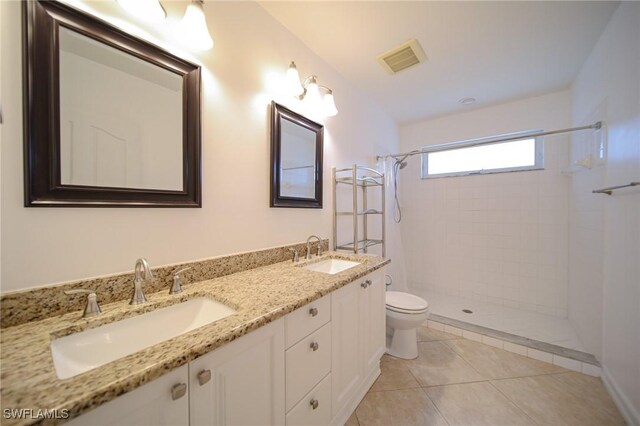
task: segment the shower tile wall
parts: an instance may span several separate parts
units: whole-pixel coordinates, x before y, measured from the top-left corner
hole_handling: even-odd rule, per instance
[[[569,154],[569,138],[564,134],[545,140],[545,170],[420,180],[419,175],[419,161],[415,160],[401,174],[401,201],[404,208],[401,226],[407,273],[407,283],[410,288],[429,290],[541,313],[566,317],[568,302],[569,186],[570,178],[560,172],[567,167]],[[541,104],[554,105],[565,96],[561,94],[542,100],[531,101],[539,107],[524,105],[522,114],[542,109]],[[558,119],[541,127],[546,129],[568,127]],[[464,127],[465,119],[446,118],[449,128],[454,123]],[[475,137],[490,135],[486,130],[480,130]],[[557,108],[566,111],[567,103],[560,102]],[[532,128],[525,124],[513,129]]]
[[[604,247],[604,211],[606,196],[591,193],[593,189],[606,187],[604,162],[596,160],[591,168],[576,167],[570,181],[569,238],[569,263],[570,267],[568,317],[587,350],[598,357],[602,355],[603,293],[605,252]],[[593,134],[588,133],[574,134],[571,138],[571,160],[576,161],[592,156],[596,159],[597,143],[601,135],[597,132]],[[607,121],[606,104],[602,104],[587,119],[593,122],[600,120]],[[585,121],[584,117],[579,117],[575,122]]]

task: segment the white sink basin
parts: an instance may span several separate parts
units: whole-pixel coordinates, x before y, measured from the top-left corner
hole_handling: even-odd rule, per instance
[[[303,269],[330,274],[336,274],[343,271],[361,264],[360,263],[341,259],[328,259],[317,263],[313,263],[303,267]]]
[[[51,350],[55,368],[58,378],[66,379],[98,367],[146,348],[232,315],[235,310],[211,299],[200,297],[133,317],[56,339],[51,342]]]

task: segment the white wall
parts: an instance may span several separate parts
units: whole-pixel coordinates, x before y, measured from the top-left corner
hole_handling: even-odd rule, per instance
[[[605,187],[605,163],[598,158],[596,149],[601,139],[606,140],[606,128],[596,132],[579,132],[571,134],[571,161],[574,170],[570,180],[569,225],[569,280],[568,317],[586,351],[595,355],[598,359],[602,359],[602,326],[604,247],[604,196],[592,193],[593,189]],[[590,124],[600,120],[605,120],[606,112],[606,105],[601,105],[593,113],[574,121],[575,126]],[[578,166],[575,162],[591,159],[591,168]]]
[[[409,166],[401,172],[400,195],[404,211],[401,225],[409,286],[416,287],[566,317],[568,273],[568,178],[560,173],[568,165],[568,138],[565,134],[545,137],[545,170],[421,180],[420,175],[420,160],[418,156],[411,157]],[[546,95],[478,109],[403,126],[400,130],[401,151],[408,151],[428,145],[451,142],[532,129],[550,130],[569,127],[570,123],[570,92],[564,91]]]
[[[130,270],[137,257],[146,256],[152,266],[302,241],[310,234],[331,235],[331,191],[329,168],[333,165],[344,166],[355,162],[374,165],[376,153],[397,151],[397,127],[387,114],[346,81],[254,2],[205,2],[208,23],[215,41],[213,50],[200,54],[184,54],[188,59],[200,61],[203,66],[202,91],[202,119],[203,207],[199,209],[135,209],[23,208],[22,109],[20,22],[20,2],[2,2],[2,84],[4,123],[2,127],[2,292],[92,276]],[[279,84],[291,59],[295,60],[302,76],[317,74],[321,83],[333,89],[340,114],[325,121],[325,153],[324,206],[322,210],[269,208],[269,125],[268,104],[273,98],[291,108],[301,108],[279,93]],[[135,21],[119,9],[115,2],[94,2],[89,6],[124,25]],[[180,50],[161,26],[140,27],[157,41],[176,51]],[[187,4],[167,3],[168,8],[179,8],[178,19]]]
[[[603,257],[602,268],[602,359],[606,382],[619,402],[623,402],[623,410],[630,424],[640,424],[640,191],[635,188],[615,192],[612,196],[601,195]],[[607,186],[618,185],[640,180],[640,2],[622,2],[572,85],[574,123],[581,123],[596,111],[608,126],[608,157],[605,169],[597,182]],[[584,290],[572,285],[570,298]],[[572,310],[572,319],[576,323],[585,319],[580,317]],[[591,303],[589,299],[581,299],[582,304]],[[585,281],[586,289],[593,284]],[[588,318],[592,322],[597,322],[597,318]],[[592,330],[593,335],[601,330]]]

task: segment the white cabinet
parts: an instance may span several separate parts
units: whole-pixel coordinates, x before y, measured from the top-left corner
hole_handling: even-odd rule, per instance
[[[380,372],[379,361],[385,349],[384,273],[378,271],[355,281],[328,295],[209,353],[161,377],[72,420],[70,424],[79,425],[282,425],[309,425],[344,424]]]
[[[365,374],[372,372],[379,367],[379,363],[382,356],[386,352],[385,341],[386,324],[385,321],[385,288],[383,274],[379,273],[373,273],[366,277],[366,280],[370,281],[366,291],[360,293],[360,323],[362,327],[361,333],[363,337],[364,365]]]
[[[332,293],[331,308],[332,323],[333,327],[332,334],[332,370],[333,374],[332,381],[332,414],[335,416],[340,408],[345,405],[356,391],[357,387],[363,379],[362,346],[361,340],[359,307],[361,294],[365,291],[360,285],[359,280],[339,289]]]
[[[328,295],[296,310],[285,317],[285,330],[287,345],[286,356],[286,424],[294,426],[307,425],[327,425],[331,419],[331,378],[332,346],[331,296]]]
[[[332,293],[332,411],[334,423],[344,423],[379,374],[379,361],[385,350],[385,308],[383,274],[379,271],[368,275]]]
[[[189,425],[189,418],[188,365],[183,366],[161,377],[72,420],[67,424],[76,425],[89,425],[93,426],[106,425],[129,425],[133,426],[150,425]]]
[[[297,405],[287,413],[286,420],[286,424],[292,426],[312,425],[325,426],[329,424],[332,416],[331,409],[331,373],[324,378],[324,379],[299,401]]]
[[[303,339],[286,351],[286,407],[288,412],[301,398],[321,381],[331,370],[331,323],[328,323],[318,330]]]
[[[300,341],[304,337],[308,335],[330,321],[331,317],[331,296],[327,295],[308,304],[292,312],[285,317],[285,332],[286,348],[289,348]]]
[[[257,330],[237,340],[191,362],[189,366],[189,379],[191,384],[190,405],[191,425],[283,425],[285,420],[284,343],[284,320],[280,319]]]

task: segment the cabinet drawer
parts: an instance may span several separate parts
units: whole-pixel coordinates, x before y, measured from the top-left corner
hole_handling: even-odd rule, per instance
[[[286,372],[285,382],[286,396],[286,409],[289,410],[325,376],[330,372],[331,366],[331,323],[329,323],[310,335],[304,338],[298,343],[285,352],[286,364],[285,370]]]
[[[296,310],[285,317],[285,345],[288,348],[295,344],[303,338],[327,323],[330,319],[330,295],[327,295]]]
[[[331,420],[331,374],[329,374],[298,403],[286,416],[286,423],[288,426],[309,425],[328,425]]]

